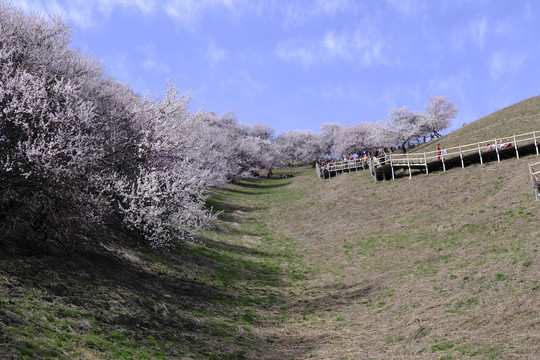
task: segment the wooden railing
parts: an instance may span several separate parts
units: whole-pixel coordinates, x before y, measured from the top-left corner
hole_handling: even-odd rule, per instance
[[[502,152],[507,153],[513,149],[518,159],[520,146],[521,147],[534,145],[537,156],[539,152],[540,130],[527,133],[500,137],[490,140],[479,141],[475,143],[420,153],[411,153],[399,154],[395,153],[385,154],[381,157],[376,157],[366,160],[362,157],[357,159],[334,161],[322,166],[316,164],[316,171],[318,176],[323,179],[337,173],[360,168],[370,168],[376,180],[377,169],[383,168],[379,170],[383,173],[391,168],[392,178],[394,178],[394,167],[409,167],[409,178],[411,175],[411,168],[423,167],[428,174],[429,164],[432,163],[442,165],[443,170],[446,171],[446,162],[451,160],[455,163],[461,160],[461,166],[465,168],[465,162],[467,158],[475,157],[475,161],[479,160],[482,165],[484,161],[488,156],[492,159],[495,155],[500,162]]]
[[[518,159],[519,157],[519,148],[534,145],[538,156],[539,150],[538,144],[540,131],[534,131],[528,133],[497,138],[492,140],[480,141],[476,143],[427,152],[422,153],[390,154],[382,158],[372,160],[372,173],[377,181],[377,174],[381,172],[385,180],[385,171],[390,171],[393,180],[395,168],[409,167],[409,178],[411,178],[411,168],[416,168],[421,167],[425,169],[426,174],[428,174],[430,165],[439,166],[442,164],[443,171],[446,171],[446,163],[451,161],[454,163],[461,160],[461,166],[465,168],[465,160],[473,158],[478,159],[482,165],[486,156],[492,157],[496,155],[499,162],[501,153],[507,153],[513,149]]]
[[[359,167],[364,169],[368,166],[368,162],[361,158],[355,158],[353,159],[346,160],[332,161],[328,162],[328,164],[320,166],[317,162],[316,167],[316,171],[319,177],[324,179],[326,174],[330,175],[331,173],[335,173],[353,170],[357,170]]]
[[[476,143],[443,149],[440,152],[437,150],[421,153],[416,153],[398,154],[392,153],[389,160],[395,165],[424,165],[432,161],[441,160],[444,165],[444,160],[449,158],[460,157],[462,160],[466,155],[478,154],[482,164],[483,162],[482,154],[487,152],[496,153],[498,160],[500,161],[499,151],[509,148],[514,148],[516,153],[516,157],[519,158],[519,146],[524,145],[535,144],[537,154],[539,154],[538,143],[540,139],[540,130],[528,133],[497,138],[492,140],[480,141]]]

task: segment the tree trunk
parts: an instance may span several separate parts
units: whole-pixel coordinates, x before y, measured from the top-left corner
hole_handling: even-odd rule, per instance
[[[407,153],[407,145],[409,141],[408,139],[407,141],[403,143],[402,149],[403,153]]]

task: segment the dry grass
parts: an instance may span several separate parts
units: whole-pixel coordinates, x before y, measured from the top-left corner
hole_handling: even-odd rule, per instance
[[[424,176],[374,184],[367,174],[346,174],[321,183],[311,171],[295,180],[294,187],[311,189],[310,194],[298,201],[276,204],[272,210],[272,224],[275,230],[297,240],[301,245],[299,249],[313,275],[291,291],[296,295],[296,302],[288,311],[289,320],[275,346],[291,347],[291,342],[304,351],[303,356],[325,359],[471,358],[538,359],[540,332],[540,296],[539,292],[540,256],[539,203],[534,202],[534,194],[528,178],[527,162],[537,158],[530,157]]]
[[[215,230],[201,234],[206,246],[186,245],[165,254],[153,254],[134,246],[108,246],[99,253],[80,253],[68,262],[53,258],[0,256],[0,357],[43,359],[58,358],[300,359],[305,358],[334,359],[537,359],[540,318],[540,256],[539,206],[528,179],[527,163],[538,159],[533,156],[448,171],[375,184],[367,172],[346,174],[321,182],[311,168],[297,170],[294,179],[265,179],[242,182],[216,194],[212,204],[223,212]]]
[[[200,234],[205,247],[188,243],[158,255],[129,241],[76,253],[72,258],[9,255],[0,247],[0,358],[25,359],[113,358],[118,359],[457,359],[539,359],[540,350],[540,201],[535,202],[527,164],[539,160],[532,156],[449,170],[374,184],[367,171],[345,174],[321,182],[312,168],[294,169],[295,178],[246,180],[216,192],[209,204],[222,211],[215,229]],[[539,129],[540,98],[534,98],[470,124],[444,138],[446,147],[486,138]]]

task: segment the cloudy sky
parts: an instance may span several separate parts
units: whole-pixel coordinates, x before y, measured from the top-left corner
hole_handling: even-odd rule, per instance
[[[310,129],[317,132],[324,121],[348,124],[385,120],[392,109],[406,105],[412,110],[422,110],[431,95],[444,95],[461,109],[452,128],[458,127],[514,103],[540,94],[540,20],[540,2],[514,0],[183,0],[12,0],[12,4],[29,12],[43,12],[62,15],[73,27],[73,45],[100,59],[109,74],[128,84],[138,93],[162,93],[170,79],[180,88],[192,90],[196,95],[193,105],[221,114],[232,110],[244,124],[265,123],[281,133],[293,129]]]

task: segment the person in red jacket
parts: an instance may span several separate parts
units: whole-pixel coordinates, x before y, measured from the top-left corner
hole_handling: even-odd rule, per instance
[[[440,142],[439,144],[438,142],[436,147],[438,158],[440,161],[441,151]]]

